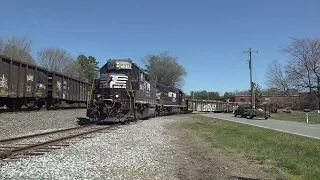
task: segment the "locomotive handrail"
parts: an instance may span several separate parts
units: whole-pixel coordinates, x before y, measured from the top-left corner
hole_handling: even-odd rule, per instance
[[[87,110],[89,106],[89,102],[91,101],[92,92],[94,87],[94,78],[93,80],[91,89],[89,93],[90,93],[87,99]]]
[[[130,88],[132,93],[133,99],[133,107],[135,110],[135,100],[134,91],[132,87],[132,82],[130,80]]]
[[[128,88],[125,88],[128,96],[129,96],[130,102],[130,110],[132,105],[131,104],[131,97],[127,89]]]

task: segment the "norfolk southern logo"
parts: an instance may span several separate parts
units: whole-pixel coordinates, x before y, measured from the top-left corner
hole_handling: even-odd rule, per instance
[[[1,77],[0,78],[0,87],[4,88],[8,88],[8,87],[7,83],[8,79],[6,79],[4,75]]]

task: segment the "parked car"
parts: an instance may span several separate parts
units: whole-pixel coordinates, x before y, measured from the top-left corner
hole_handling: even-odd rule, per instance
[[[284,111],[286,113],[291,113],[292,112],[291,108],[285,108]]]
[[[248,116],[249,119],[253,119],[253,117],[263,117],[266,121],[270,116],[271,118],[271,116],[270,112],[266,111],[262,109],[254,109],[253,111],[251,110],[250,114]]]
[[[234,115],[236,118],[239,114],[241,117],[245,117],[249,116],[252,109],[251,110],[251,105],[239,105],[238,108],[234,111]]]

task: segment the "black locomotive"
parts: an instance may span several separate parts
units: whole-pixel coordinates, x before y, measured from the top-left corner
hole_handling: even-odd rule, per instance
[[[159,115],[166,115],[174,113],[187,113],[187,104],[185,98],[185,93],[180,89],[159,84],[152,80],[148,74],[129,59],[110,59],[100,70],[100,77],[95,80],[87,110],[87,117],[94,121],[107,122],[122,122],[135,120],[158,116]]]

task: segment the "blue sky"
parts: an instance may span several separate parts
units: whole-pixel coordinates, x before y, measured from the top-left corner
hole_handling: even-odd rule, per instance
[[[249,89],[249,82],[248,55],[242,52],[251,48],[260,52],[253,54],[253,80],[265,88],[265,72],[268,64],[275,59],[284,64],[287,58],[285,54],[281,53],[280,49],[290,44],[292,38],[314,38],[319,37],[320,1],[316,0],[284,0],[280,1],[272,0],[267,1],[247,0],[226,0],[222,1],[204,0],[171,1],[167,0],[158,1],[152,0],[120,0],[116,1],[98,0],[94,1],[74,0],[61,1],[11,0],[2,2],[0,21],[1,21],[0,36],[11,36],[26,37],[33,40],[33,56],[41,47],[56,46],[64,47],[75,53],[95,56],[99,62],[100,68],[110,58],[130,58],[142,67],[141,58],[148,54],[156,54],[166,51],[179,58],[179,63],[185,67],[188,73],[183,89],[187,94],[192,90],[203,90],[220,92]]]

